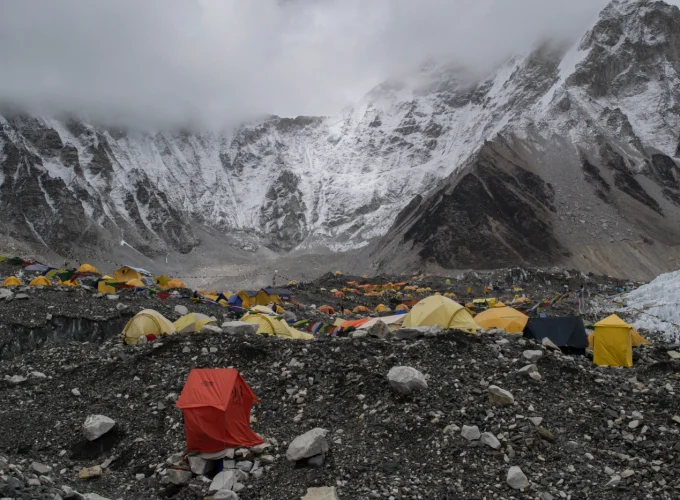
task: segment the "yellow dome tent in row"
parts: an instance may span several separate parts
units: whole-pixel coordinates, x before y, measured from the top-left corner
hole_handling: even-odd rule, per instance
[[[277,319],[276,317],[262,314],[253,314],[247,313],[240,321],[260,325],[256,333],[262,335],[272,335],[290,339],[309,340],[313,340],[314,336],[308,333],[299,331],[289,326],[285,321]]]
[[[176,332],[176,328],[170,321],[157,311],[149,309],[141,311],[131,318],[123,330],[125,344],[137,344],[140,337],[151,335],[158,337],[165,334],[172,334]]]
[[[195,333],[200,332],[203,327],[208,324],[216,324],[216,320],[202,313],[191,313],[181,317],[173,323],[178,333],[187,333],[191,332]]]
[[[3,287],[16,286],[20,286],[23,284],[22,283],[19,279],[14,276],[9,277],[3,281],[2,285]]]
[[[504,330],[508,333],[515,333],[519,334],[523,333],[529,318],[525,314],[510,307],[492,307],[474,317],[474,321],[481,327],[485,329],[500,329]]]
[[[48,279],[43,276],[39,276],[35,278],[29,283],[29,286],[51,286],[52,284]]]
[[[480,328],[475,322],[468,310],[456,302],[444,296],[430,296],[420,301],[413,306],[410,312],[406,314],[402,326],[406,328],[410,327],[429,326],[439,325],[448,329],[458,329],[472,333],[476,331]]]

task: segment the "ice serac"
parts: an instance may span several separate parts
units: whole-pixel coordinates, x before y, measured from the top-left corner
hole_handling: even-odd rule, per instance
[[[159,132],[115,129],[72,118],[45,118],[0,111],[0,230],[11,237],[60,250],[96,246],[100,250],[123,239],[147,255],[188,251],[199,245],[197,226],[280,252],[303,250],[320,245],[336,250],[357,249],[379,240],[369,255],[385,270],[414,270],[426,263],[445,268],[564,263],[586,270],[630,275],[650,275],[669,268],[680,252],[680,9],[652,0],[614,0],[577,44],[544,43],[529,53],[517,55],[482,77],[456,64],[428,63],[407,77],[384,82],[336,117],[263,118],[228,130]],[[631,272],[630,263],[638,263],[640,273]]]

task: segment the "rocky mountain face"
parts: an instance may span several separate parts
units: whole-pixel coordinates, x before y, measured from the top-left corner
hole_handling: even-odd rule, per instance
[[[488,267],[534,263],[542,265],[570,262],[583,269],[649,275],[677,265],[680,241],[680,170],[678,166],[680,129],[680,36],[680,10],[660,1],[613,1],[582,40],[569,50],[542,48],[482,82],[472,85],[463,104],[469,109],[488,106],[505,96],[494,108],[496,128],[460,168],[427,197],[416,199],[399,214],[393,227],[381,241],[373,255],[381,268],[414,267],[425,263],[446,268]]]
[[[381,237],[369,256],[383,269],[413,268],[425,263],[447,268],[482,267],[529,262],[547,265],[570,259],[577,266],[611,270],[627,262],[631,256],[668,268],[680,242],[680,174],[676,161],[680,154],[680,77],[680,10],[658,1],[615,0],[603,11],[597,23],[573,48],[547,42],[529,54],[517,56],[482,78],[456,65],[428,64],[406,79],[385,82],[337,117],[268,118],[219,132],[145,132],[114,129],[71,118],[55,118],[0,112],[0,231],[11,236],[62,251],[80,247],[107,248],[123,239],[147,255],[188,251],[200,244],[195,231],[197,224],[234,236],[249,247],[264,245],[281,252],[321,245],[337,250],[360,248]]]

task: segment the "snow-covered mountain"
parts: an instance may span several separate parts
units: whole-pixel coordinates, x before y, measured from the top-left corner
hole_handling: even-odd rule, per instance
[[[267,118],[219,133],[147,132],[114,129],[74,119],[40,117],[3,111],[0,121],[0,230],[15,237],[63,251],[79,246],[104,248],[123,238],[147,254],[189,250],[199,244],[194,228],[200,224],[236,237],[245,245],[265,245],[280,251],[323,245],[337,250],[359,248],[383,236],[372,255],[382,267],[413,267],[423,260],[445,267],[473,267],[529,261],[548,264],[575,257],[576,250],[598,265],[620,265],[643,242],[660,255],[680,244],[680,173],[675,159],[680,155],[680,10],[659,1],[614,0],[583,39],[572,48],[547,42],[530,54],[518,55],[483,78],[455,65],[429,64],[407,78],[383,83],[338,117]],[[609,244],[627,248],[619,254],[609,255]]]

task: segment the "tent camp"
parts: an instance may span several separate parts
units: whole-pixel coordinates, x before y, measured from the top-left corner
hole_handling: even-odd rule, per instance
[[[510,307],[493,307],[475,316],[474,321],[481,327],[485,329],[500,329],[504,330],[508,333],[513,333],[522,334],[529,319],[526,315]]]
[[[20,286],[23,284],[22,283],[19,279],[14,276],[9,277],[3,281],[2,285],[3,287],[16,286]]]
[[[614,314],[602,320],[594,325],[594,332],[591,334],[593,351],[593,360],[597,365],[620,366],[629,367],[633,365],[632,354],[632,346],[643,344],[649,344],[650,342],[640,336],[638,332],[630,325]]]
[[[469,311],[459,304],[449,298],[441,296],[430,296],[420,301],[412,307],[411,311],[404,316],[403,327],[411,327],[440,325],[444,328],[457,329],[469,332],[473,332],[479,329],[478,325],[474,321]]]
[[[524,336],[541,342],[543,338],[547,338],[567,353],[584,354],[588,343],[585,329],[582,318],[578,316],[569,316],[567,317],[541,318],[531,318],[528,322],[524,331]]]
[[[283,302],[288,302],[292,300],[294,295],[291,290],[270,287],[266,287],[264,290],[269,296],[271,301],[276,304],[280,304]]]
[[[212,324],[216,324],[216,320],[204,314],[198,313],[190,313],[181,317],[176,321],[173,324],[178,333],[195,333],[200,332],[205,325]]]
[[[48,279],[43,276],[39,276],[35,278],[29,283],[29,286],[51,286],[52,284]]]
[[[318,306],[317,310],[325,314],[331,315],[336,313],[335,312],[334,310],[331,306],[327,305],[323,305],[319,307]]]
[[[124,266],[114,271],[114,280],[117,282],[127,282],[134,279],[141,280],[145,277],[151,276],[151,273],[143,269],[129,266]]]
[[[81,264],[76,271],[77,274],[94,274],[99,275],[101,274],[96,267],[93,266],[89,264]]]
[[[123,330],[124,340],[125,344],[137,344],[140,337],[144,336],[149,340],[154,340],[164,334],[172,334],[176,332],[175,326],[166,318],[155,310],[147,309],[141,311],[131,318]]]
[[[228,368],[226,369],[192,369],[176,404],[183,411],[187,447],[188,451],[209,453],[237,447],[252,447],[265,441],[250,429],[250,415],[252,404],[259,400],[236,369]]]
[[[280,320],[275,317],[263,314],[253,314],[249,313],[244,315],[241,321],[259,325],[258,329],[255,333],[262,335],[270,335],[292,339],[305,340],[310,340],[314,339],[314,336],[308,333],[299,331],[291,327],[284,321]]]
[[[187,288],[185,284],[182,280],[176,278],[168,281],[166,283],[163,287],[165,289],[182,289]]]
[[[383,304],[380,304],[373,310],[377,313],[389,312],[391,310],[387,306]]]

